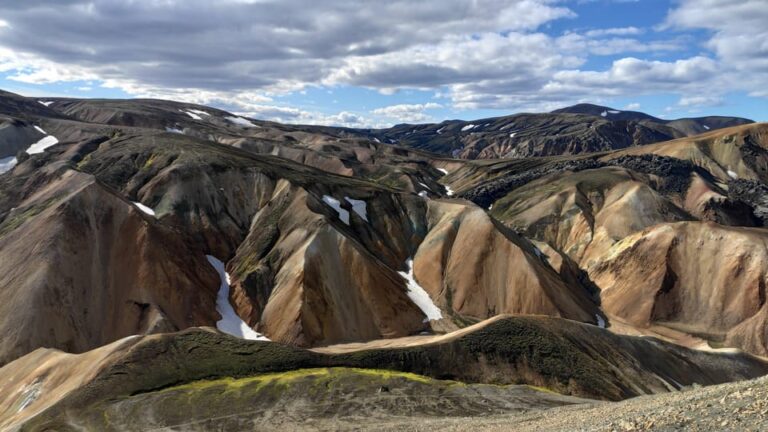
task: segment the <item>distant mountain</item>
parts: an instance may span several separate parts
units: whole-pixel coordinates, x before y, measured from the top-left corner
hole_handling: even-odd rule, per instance
[[[438,124],[398,125],[388,129],[376,129],[360,130],[360,134],[385,142],[466,159],[520,158],[538,156],[572,155],[620,149],[684,137],[722,128],[752,123],[752,120],[734,117],[708,117],[673,120],[664,120],[639,112],[617,110],[609,107],[587,104],[580,104],[547,113],[535,114],[522,114],[469,121],[450,120]]]

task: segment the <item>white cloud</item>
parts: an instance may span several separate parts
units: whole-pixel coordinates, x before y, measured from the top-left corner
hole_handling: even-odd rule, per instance
[[[740,1],[722,0],[682,0],[677,8],[669,12],[665,25],[677,29],[705,29],[711,31],[711,36],[704,45],[715,53],[721,65],[720,75],[729,77],[722,83],[726,90],[745,90],[756,96],[768,97],[768,92],[761,90],[768,87],[768,16],[768,4],[763,0],[744,0]]]
[[[584,36],[591,37],[600,37],[609,35],[612,36],[641,35],[645,30],[632,26],[629,27],[613,28],[598,29],[587,31]]]
[[[349,124],[388,121],[425,121],[427,108],[393,108],[380,112],[324,114],[280,106],[275,95],[303,91],[312,86],[363,86],[391,96],[402,89],[426,89],[442,95],[441,103],[458,108],[498,108],[510,110],[547,110],[574,102],[666,92],[690,99],[705,94],[717,98],[734,89],[768,97],[768,11],[763,0],[680,0],[669,13],[664,26],[674,30],[704,29],[710,32],[702,54],[675,60],[658,60],[692,45],[685,35],[654,33],[638,27],[616,27],[566,33],[556,37],[545,33],[548,23],[575,17],[569,2],[553,0],[441,0],[368,2],[363,6],[351,6],[347,0],[310,1],[192,0],[5,0],[0,5],[0,70],[16,81],[33,84],[90,81],[134,95],[216,105],[280,120]],[[593,56],[619,56],[607,69],[591,70],[585,66]]]
[[[424,111],[434,109],[442,108],[441,104],[431,102],[430,103],[420,104],[401,104],[388,106],[372,110],[372,114],[389,119],[393,119],[400,123],[421,123],[433,120],[431,116],[425,113]]]
[[[687,96],[682,98],[678,101],[677,105],[681,107],[686,107],[690,108],[699,107],[707,107],[718,106],[722,104],[724,100],[720,97],[714,96]]]

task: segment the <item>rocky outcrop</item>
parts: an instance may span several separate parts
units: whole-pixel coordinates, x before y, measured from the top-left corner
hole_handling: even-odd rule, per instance
[[[711,223],[684,222],[657,225],[622,239],[607,252],[602,261],[589,268],[591,278],[602,290],[601,297],[603,309],[610,315],[615,315],[638,327],[664,326],[704,338],[713,346],[735,346],[760,355],[767,355],[765,325],[767,313],[765,287],[768,276],[768,233],[761,229],[754,229],[725,227]]]

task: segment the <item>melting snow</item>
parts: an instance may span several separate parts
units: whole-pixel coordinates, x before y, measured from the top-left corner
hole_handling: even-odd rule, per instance
[[[338,214],[339,219],[346,224],[349,225],[349,212],[345,209],[340,206],[340,201],[328,195],[324,195],[322,198],[323,201],[334,209]]]
[[[41,382],[36,382],[26,387],[22,394],[24,396],[17,412],[20,412],[26,408],[39,398],[41,391]]]
[[[727,171],[728,176],[729,176],[734,179],[738,179],[738,174],[735,172],[729,169]]]
[[[139,202],[134,202],[132,203],[138,207],[141,211],[151,216],[155,216],[155,213],[153,209],[147,206],[146,206]]]
[[[602,111],[600,115],[603,117],[607,117],[608,112],[606,111]]]
[[[228,116],[230,117],[225,117],[225,119],[235,124],[246,127],[259,127],[246,119],[241,117],[236,117]]]
[[[0,174],[2,174],[12,169],[18,162],[16,158],[17,157],[12,156],[4,158],[0,158]]]
[[[710,127],[706,125],[703,125],[704,129],[709,130],[710,130]]]
[[[398,272],[406,281],[408,290],[407,295],[420,309],[426,315],[425,322],[442,319],[442,315],[441,311],[434,303],[427,292],[416,282],[413,272],[413,260],[409,258],[406,262],[407,272],[402,271]]]
[[[47,107],[54,103],[54,101],[37,101],[41,104]]]
[[[473,129],[476,125],[473,124],[469,124],[461,128],[461,131],[467,131]]]
[[[45,149],[54,145],[58,143],[58,139],[54,136],[48,135],[37,142],[31,145],[26,151],[29,155],[34,154],[42,153]]]
[[[181,134],[185,133],[183,131],[183,130],[177,128],[167,127],[166,128],[166,132]]]
[[[605,328],[605,320],[598,314],[596,314],[595,317],[596,317],[597,325],[600,328]]]
[[[347,197],[344,199],[351,204],[353,211],[357,214],[364,220],[368,222],[366,206],[366,202],[362,200],[358,200]]]
[[[189,111],[182,111],[193,119],[196,120],[202,120],[202,117],[199,115],[193,112]]]
[[[206,255],[207,260],[216,270],[219,274],[221,281],[220,288],[217,295],[216,310],[223,318],[216,323],[218,329],[223,332],[241,338],[251,340],[261,340],[268,341],[268,338],[249,327],[236,313],[229,300],[230,282],[230,275],[226,272],[224,263],[211,255]]]
[[[190,110],[185,111],[181,111],[188,115],[192,118],[196,120],[202,120],[202,116],[210,116],[210,114],[204,111],[200,110],[188,109]]]

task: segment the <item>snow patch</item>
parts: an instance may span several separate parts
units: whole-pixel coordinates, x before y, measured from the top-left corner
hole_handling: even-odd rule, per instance
[[[436,169],[445,175],[448,175],[449,173],[446,169],[440,168],[438,168]]]
[[[597,322],[597,326],[600,328],[605,328],[605,320],[599,314],[595,314],[595,317]]]
[[[442,134],[442,133],[445,128],[446,127],[442,127],[435,132],[438,134]]]
[[[4,158],[0,158],[0,174],[2,174],[12,169],[18,162],[16,158],[17,157],[12,156]]]
[[[165,131],[171,133],[184,134],[184,131],[178,128],[166,127]]]
[[[703,125],[704,129],[709,130],[710,130],[710,127],[706,125]]]
[[[32,145],[25,151],[29,154],[37,154],[42,153],[46,149],[58,143],[59,142],[57,138],[51,135],[48,135]]]
[[[362,200],[358,200],[347,197],[344,199],[352,205],[352,210],[368,223],[366,204],[366,202]]]
[[[421,311],[426,315],[425,322],[442,319],[442,315],[441,311],[434,303],[427,292],[416,282],[413,272],[413,260],[409,258],[406,262],[407,271],[401,271],[397,272],[407,281],[408,296]]]
[[[202,120],[202,117],[199,115],[193,112],[189,111],[183,111],[182,109],[182,112],[186,114],[195,120]]]
[[[42,384],[40,381],[36,381],[25,388],[21,395],[22,399],[19,407],[17,412],[20,412],[26,408],[39,398],[41,391]]]
[[[153,209],[147,206],[146,206],[139,202],[133,202],[133,204],[143,212],[151,216],[155,216],[155,213]]]
[[[378,143],[382,143],[381,142],[378,138],[374,138],[374,141]]]
[[[46,131],[45,131],[40,127],[36,125],[34,125],[34,128],[39,132],[45,135],[48,135]]]
[[[734,179],[738,179],[738,174],[735,172],[729,169],[727,171],[728,176]]]
[[[600,115],[603,117],[607,117],[608,113],[607,111],[602,111]]]
[[[511,133],[509,134],[509,138],[514,138],[516,134],[516,132]]]
[[[454,194],[454,192],[450,186],[446,185],[444,185],[447,197],[448,196],[453,196]]]
[[[216,308],[217,312],[222,316],[221,320],[217,321],[216,325],[219,330],[223,332],[243,339],[268,341],[268,338],[249,327],[236,313],[229,300],[230,282],[230,275],[226,272],[224,263],[211,255],[206,255],[208,262],[213,266],[220,276],[221,282],[220,288],[217,295]]]
[[[250,121],[244,118],[240,117],[239,117],[227,116],[229,117],[225,117],[225,119],[235,124],[245,127],[259,127]]]
[[[41,104],[47,107],[54,103],[56,101],[37,101]]]
[[[477,126],[473,124],[469,124],[461,128],[461,131],[467,131],[472,129]]]
[[[490,204],[488,208],[489,211],[492,210],[493,206],[493,204]]]
[[[423,198],[428,198],[428,192],[426,191],[420,191],[417,195]]]
[[[202,116],[210,116],[210,114],[204,111],[200,110],[199,110],[190,109],[185,111],[183,110],[179,110],[181,111],[189,116],[195,120],[202,120]]]
[[[340,201],[328,195],[323,195],[322,200],[336,211],[340,220],[349,226],[349,212],[341,207]]]
[[[611,114],[617,114],[621,113],[621,111],[615,110],[608,110],[608,113]]]

